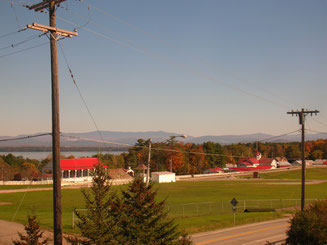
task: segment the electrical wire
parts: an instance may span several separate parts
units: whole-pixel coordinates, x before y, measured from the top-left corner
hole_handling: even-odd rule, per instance
[[[24,40],[17,43],[13,44],[0,48],[0,50],[3,50],[9,48],[14,48],[22,44],[27,42],[38,38],[46,34],[44,32],[43,34],[39,34],[31,36],[28,38]]]
[[[194,69],[183,64],[180,64],[175,61],[169,59],[168,63],[175,65],[177,64],[179,66],[186,71],[195,75],[206,79],[212,81],[212,82],[221,84],[223,86],[239,92],[256,98],[275,105],[281,106],[285,108],[287,106],[286,105],[267,98],[253,93],[232,85],[228,83],[224,82],[207,75],[197,71]],[[77,27],[82,28],[87,31],[99,36],[107,39],[118,44],[129,48],[139,52],[156,58],[160,60],[162,60],[162,55],[157,54],[153,54],[155,53],[149,49],[145,50],[145,48],[141,49],[130,44],[128,44],[122,41],[117,40],[109,36],[92,30],[84,26],[79,25],[63,18],[58,16],[56,17],[60,19]],[[89,6],[97,10],[100,10],[94,6]],[[163,61],[167,63],[167,60]]]
[[[327,126],[327,123],[322,122],[320,121],[315,118],[311,118],[312,120],[322,125]]]
[[[259,95],[253,93],[240,88],[222,81],[210,76],[196,70],[183,64],[177,63],[176,61],[170,60],[165,60],[168,59],[159,54],[154,52],[149,49],[145,50],[134,46],[132,45],[116,39],[105,34],[97,32],[86,27],[80,27],[83,29],[91,33],[109,40],[118,44],[122,46],[127,47],[134,50],[146,55],[153,57],[163,62],[171,64],[175,66],[177,65],[185,71],[193,75],[204,78],[205,79],[215,83],[219,83],[221,85],[230,89],[235,90],[241,93],[275,105],[281,106],[281,107],[285,108],[285,105],[275,101]],[[57,16],[57,18],[61,20],[71,24],[75,26],[79,26],[79,25],[73,22],[61,17]]]
[[[25,199],[27,193],[31,186],[32,186],[33,178],[30,181],[30,183],[27,187],[23,195],[15,212],[12,217],[11,221],[14,221],[17,215],[17,214],[21,207]],[[39,170],[40,161],[39,161],[36,167],[37,170]],[[45,153],[48,147],[49,146],[45,146],[44,149],[43,153]]]
[[[322,134],[326,134],[327,136],[327,132],[323,132],[314,130],[306,129],[309,131]]]
[[[14,2],[11,2],[10,4],[12,9],[15,16],[16,21],[18,28],[20,28],[21,30],[22,27],[19,21],[16,11],[14,6]]]
[[[233,157],[237,158],[241,157],[245,157],[247,156],[242,156],[223,154],[210,153],[200,152],[193,152],[177,150],[165,148],[155,147],[150,148],[153,150],[163,151],[180,153],[187,154],[206,155],[212,156]],[[102,142],[107,144],[111,144],[123,146],[127,146],[131,148],[142,148],[147,149],[150,147],[146,146],[140,146],[123,143],[109,141],[103,140],[98,140],[89,138],[73,136],[61,134],[62,138],[63,137],[80,140],[91,141],[98,142]]]
[[[25,136],[14,138],[0,139],[0,142],[13,141],[17,140],[28,139],[38,137],[49,135],[52,135],[52,133],[41,133],[43,134],[31,135]]]
[[[96,122],[94,117],[91,112],[86,102],[86,101],[81,92],[78,85],[77,84],[71,69],[69,64],[68,63],[67,59],[60,41],[58,42],[62,53],[66,64],[73,82],[78,92],[89,115],[96,129],[98,134],[102,141],[103,139],[103,137]]]
[[[42,46],[43,46],[49,43],[47,41],[46,43],[42,43],[35,46],[34,46],[27,48],[14,52],[3,55],[0,55],[0,58],[6,57],[11,55],[23,52],[29,50]]]
[[[68,11],[71,15],[76,16],[81,19],[83,19],[83,21],[87,21],[87,23],[91,23],[96,26],[99,27],[103,28],[108,32],[120,38],[120,39],[124,39],[121,35],[115,32],[114,32],[108,28],[108,26],[100,24],[97,23],[89,18],[87,18],[70,10],[65,10]],[[137,45],[134,41],[126,39],[125,40],[125,41],[133,45]],[[75,28],[75,29],[79,29],[87,25],[85,25],[84,23],[84,25],[80,25],[80,26]],[[71,24],[75,25],[71,22],[70,24]],[[143,47],[141,47],[144,49],[147,49]]]
[[[123,24],[128,26],[134,30],[144,34],[145,35],[160,42],[168,47],[172,47],[176,50],[180,51],[186,56],[187,56],[193,60],[197,60],[206,65],[211,65],[210,63],[205,60],[201,58],[196,56],[180,47],[178,47],[172,43],[163,39],[132,24],[128,22],[127,21],[117,17],[102,9],[100,9],[92,5],[87,3],[84,1],[79,1],[88,6],[88,9],[92,8],[101,13],[107,16],[108,16],[119,23]],[[289,101],[288,101],[276,94],[266,90],[267,89],[259,88],[263,91],[281,99],[288,103],[282,103],[285,107],[289,108]],[[232,77],[237,80],[244,81],[244,79],[241,79],[234,76],[228,75]],[[255,87],[258,88],[258,86]]]
[[[16,34],[23,31],[27,30],[27,28],[22,28],[24,29],[21,29],[17,31],[5,34],[0,36],[0,38],[2,38],[13,35],[14,34]]]
[[[299,129],[294,131],[286,133],[285,133],[281,135],[272,137],[266,139],[260,140],[258,140],[258,142],[271,141],[269,140],[277,139],[290,134],[295,133],[301,131]]]

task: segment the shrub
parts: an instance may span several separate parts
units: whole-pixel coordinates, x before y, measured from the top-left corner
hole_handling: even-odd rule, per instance
[[[40,242],[39,240],[42,239],[43,232],[40,231],[40,228],[38,223],[36,220],[36,216],[28,216],[28,223],[25,227],[25,230],[27,234],[26,236],[18,232],[18,234],[20,238],[20,240],[14,241],[13,242],[14,245],[41,245],[48,244],[48,243],[47,239],[44,239],[44,240]]]
[[[289,244],[306,245],[314,245],[327,244],[327,200],[323,201],[318,201],[311,204],[301,212],[300,211],[295,214],[293,218],[290,222],[291,224],[290,228],[287,232],[288,237],[285,244]]]

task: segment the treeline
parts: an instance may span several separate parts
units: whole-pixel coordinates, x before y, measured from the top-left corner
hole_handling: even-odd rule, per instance
[[[41,170],[50,160],[48,158],[41,161],[36,160],[34,159],[24,158],[21,156],[16,156],[12,154],[7,154],[9,155],[0,155],[0,180],[5,180],[3,181],[12,180],[23,180],[21,179],[28,180],[36,179],[40,176]]]
[[[299,142],[285,143],[243,143],[227,145],[211,142],[206,142],[202,144],[186,143],[181,143],[173,140],[165,143],[152,143],[151,158],[151,171],[162,171],[169,170],[171,165],[174,172],[178,174],[198,174],[209,168],[219,167],[222,168],[229,164],[236,164],[240,157],[254,157],[254,153],[258,150],[265,158],[286,157],[291,162],[301,158],[301,145]],[[0,155],[0,180],[5,178],[14,179],[30,179],[39,176],[43,167],[52,160],[49,157],[41,161],[20,157],[10,154],[6,155]],[[140,138],[135,145],[127,150],[129,151],[120,155],[108,154],[97,154],[92,157],[97,157],[110,168],[134,168],[141,164],[147,164],[148,158],[149,147],[149,142]],[[305,143],[305,153],[306,159],[316,160],[317,159],[327,159],[327,140],[310,141]],[[67,158],[74,158],[74,156],[70,156]]]
[[[242,157],[254,157],[254,153],[258,150],[264,158],[286,157],[291,162],[301,158],[301,145],[299,142],[285,143],[243,143],[227,145],[222,145],[218,143],[208,142],[201,144],[186,143],[186,144],[174,141],[166,143],[152,143],[151,158],[151,171],[161,171],[168,170],[171,163],[173,171],[178,174],[193,174],[202,173],[205,169],[217,167],[223,168],[228,164],[235,164]],[[149,147],[149,142],[140,138],[134,146],[127,151],[129,152],[119,155],[101,154],[95,155],[110,167],[115,168],[122,167],[127,168],[129,167],[134,168],[141,164],[147,164],[148,158]],[[305,153],[306,159],[316,160],[317,159],[327,159],[327,140],[318,140],[305,143]]]

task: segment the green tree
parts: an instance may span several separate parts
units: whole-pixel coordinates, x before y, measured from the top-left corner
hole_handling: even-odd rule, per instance
[[[291,225],[289,230],[287,232],[288,237],[285,244],[296,245],[322,245],[327,244],[327,200],[322,201],[318,201],[312,204],[301,212],[297,212],[291,221]]]
[[[121,215],[120,219],[121,229],[121,237],[120,244],[132,245],[141,245],[145,244],[158,245],[181,244],[178,239],[181,233],[177,232],[177,226],[172,222],[174,221],[167,218],[167,213],[164,209],[165,205],[165,201],[157,202],[155,199],[157,192],[152,190],[153,188],[153,184],[151,184],[147,187],[141,179],[135,179],[133,183],[129,186],[127,190],[122,191],[121,206]],[[191,243],[183,243],[187,245]]]
[[[216,154],[218,155],[206,155],[205,158],[208,163],[209,167],[225,167],[225,166],[227,162],[227,157],[223,155],[226,155],[226,153],[223,147],[218,143],[210,142],[211,141],[203,143],[203,150],[205,153]]]
[[[28,216],[28,224],[25,226],[26,236],[18,232],[18,233],[20,240],[13,241],[13,244],[16,245],[39,245],[48,244],[48,240],[47,239],[43,239],[43,241],[38,241],[41,239],[42,239],[43,232],[40,231],[40,228],[35,216]]]
[[[324,152],[321,150],[315,150],[311,152],[310,157],[310,158],[314,160],[318,159],[322,159]]]
[[[88,244],[103,245],[118,244],[117,239],[119,232],[118,225],[119,207],[116,193],[111,190],[111,186],[109,183],[109,178],[106,171],[101,164],[98,164],[92,173],[93,179],[90,193],[85,190],[81,190],[85,201],[86,211],[74,211],[75,214],[79,219],[76,225],[80,230],[83,237],[83,239],[79,239],[74,236],[67,239],[73,244]]]

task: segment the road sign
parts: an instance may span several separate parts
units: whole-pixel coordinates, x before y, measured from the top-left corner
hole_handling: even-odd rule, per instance
[[[238,201],[234,198],[233,198],[230,203],[231,203],[235,208],[238,203]]]

